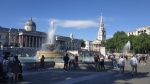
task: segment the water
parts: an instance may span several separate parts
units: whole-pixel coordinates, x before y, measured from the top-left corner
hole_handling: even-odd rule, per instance
[[[81,58],[82,62],[94,62],[94,58],[92,57],[85,57]]]
[[[33,62],[40,62],[39,58],[35,57],[20,57],[18,58],[22,63]],[[58,62],[56,61],[63,62],[63,59],[46,59],[44,60],[45,62],[49,61],[53,61]]]
[[[60,49],[60,45],[58,44],[56,44],[55,39],[57,39],[57,37],[55,38],[54,34],[55,36],[56,27],[53,22],[54,21],[51,21],[50,26],[50,28],[47,33],[48,34],[47,38],[46,43],[42,44],[42,46],[40,50],[41,51],[59,51]]]
[[[50,25],[50,29],[48,31],[47,43],[54,44],[55,42],[54,34],[55,34],[56,27],[54,25],[53,20]]]
[[[123,53],[127,54],[128,53],[129,53],[131,45],[130,41],[128,41],[123,48]]]

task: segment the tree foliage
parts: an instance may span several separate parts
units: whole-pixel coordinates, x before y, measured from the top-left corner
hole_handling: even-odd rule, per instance
[[[85,47],[85,42],[82,38],[80,41],[81,41],[81,47]]]
[[[123,46],[127,43],[128,39],[128,37],[125,32],[121,31],[119,31],[115,33],[113,38],[114,40],[114,44],[116,49],[120,49],[119,50],[123,48]]]
[[[107,40],[105,44],[105,46],[108,51],[110,49],[119,50],[117,51],[122,50],[123,47],[129,40],[131,44],[131,50],[135,51],[137,53],[149,53],[150,51],[150,35],[149,35],[145,33],[143,33],[137,36],[131,35],[127,36],[127,34],[125,32],[121,31],[117,31],[113,36],[113,37]]]

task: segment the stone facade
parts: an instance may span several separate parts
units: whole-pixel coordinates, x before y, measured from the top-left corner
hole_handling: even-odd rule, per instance
[[[132,31],[126,32],[127,35],[130,36],[128,35],[133,35],[137,36],[141,34],[142,33],[148,33],[146,34],[150,35],[150,26],[145,27],[139,28],[137,29]]]
[[[81,48],[88,51],[92,51],[101,52],[103,49],[103,51],[105,50],[104,47],[105,49],[104,45],[106,41],[106,32],[104,27],[103,18],[101,14],[100,23],[100,27],[98,31],[98,36],[96,40],[92,41],[85,41],[85,48]],[[104,53],[106,52],[103,52],[103,54]],[[105,55],[106,54],[104,54],[104,55]]]
[[[46,39],[48,34],[45,32],[36,31],[36,26],[35,22],[32,21],[32,18],[26,22],[25,25],[24,29],[11,28],[7,28],[3,27],[0,26],[0,41],[1,49],[0,54],[4,54],[5,52],[16,54],[22,54],[20,55],[24,54],[35,55],[36,51],[40,50],[42,46],[43,43],[46,43]],[[55,39],[54,39],[57,44],[60,44],[60,50],[81,50],[81,44],[80,39],[77,39],[73,38],[73,34],[72,33],[72,37],[61,36],[59,35],[55,35]],[[12,51],[14,52],[11,52]]]
[[[106,42],[106,32],[104,27],[103,18],[101,14],[100,23],[100,27],[98,33],[98,38],[94,41],[93,42],[93,51],[99,51],[100,52],[101,51],[101,47],[104,47],[104,43]]]

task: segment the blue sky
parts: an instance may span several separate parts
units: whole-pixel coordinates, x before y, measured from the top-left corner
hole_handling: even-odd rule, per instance
[[[54,21],[54,24],[57,25],[56,34],[59,35],[66,36],[70,36],[70,33],[73,33],[74,37],[74,38],[87,40],[91,40],[91,41],[96,39],[99,27],[101,12],[103,16],[104,25],[106,30],[107,38],[110,38],[117,31],[128,31],[147,26],[150,26],[150,0],[0,0],[0,26],[10,28],[24,28],[24,26],[27,20],[31,17],[32,17],[37,26],[37,31],[47,31],[50,27],[50,21]]]

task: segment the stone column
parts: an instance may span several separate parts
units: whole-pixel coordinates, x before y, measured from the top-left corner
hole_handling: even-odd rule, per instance
[[[10,42],[11,38],[10,32],[9,30],[8,42],[9,47],[10,46]]]
[[[20,34],[18,39],[19,41],[19,46],[17,47],[21,47],[21,41]]]
[[[27,42],[28,44],[27,39],[27,34],[25,37],[25,47],[27,47]]]
[[[29,43],[29,47],[31,47],[30,43],[31,45],[31,36],[28,36],[29,40],[28,45]]]
[[[40,42],[41,44],[41,37],[39,37],[39,47],[38,45],[39,49],[41,47]]]
[[[37,48],[37,41],[38,41],[36,36],[36,45],[35,43],[36,46],[35,47]]]
[[[34,35],[32,38],[32,47],[34,47],[34,42],[35,44],[34,39]]]
[[[22,45],[21,46],[23,47],[23,34],[21,38],[21,43]]]

